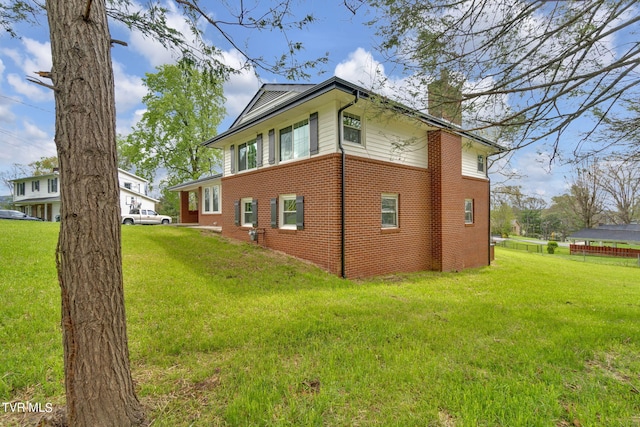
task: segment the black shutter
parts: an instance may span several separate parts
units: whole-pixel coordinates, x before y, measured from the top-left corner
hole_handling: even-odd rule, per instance
[[[252,226],[257,228],[258,224],[258,201],[254,198],[251,203],[252,209]]]
[[[304,196],[296,196],[296,229],[299,230],[304,230]]]
[[[277,202],[278,198],[273,198],[270,200],[271,218],[271,228],[277,228],[278,226],[278,219]]]
[[[263,141],[262,134],[258,134],[256,138],[256,159],[257,167],[262,167],[263,163]]]
[[[230,170],[232,174],[235,173],[235,145],[231,145],[230,148],[229,155],[230,153]]]
[[[240,223],[240,218],[241,214],[240,207],[241,203],[240,200],[235,200],[234,203],[234,222],[236,226],[238,226],[242,223]]]
[[[310,115],[309,121],[310,143],[310,155],[314,155],[319,153],[319,143],[318,138],[319,140],[318,127],[318,113],[316,112]]]
[[[272,129],[268,131],[268,160],[269,164],[275,164],[275,131],[276,130]]]

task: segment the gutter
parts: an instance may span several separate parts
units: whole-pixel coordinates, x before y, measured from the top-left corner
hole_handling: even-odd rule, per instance
[[[360,92],[357,88],[354,94],[355,98],[353,101],[340,108],[337,113],[338,131],[338,146],[341,152],[341,230],[341,277],[346,278],[346,229],[345,200],[345,172],[346,154],[342,144],[343,138],[343,128],[341,119],[343,111],[357,103],[360,97]]]

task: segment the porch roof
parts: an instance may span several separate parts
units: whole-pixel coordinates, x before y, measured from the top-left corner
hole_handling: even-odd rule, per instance
[[[218,174],[214,175],[205,177],[195,180],[179,184],[168,188],[169,191],[174,191],[176,192],[181,191],[185,191],[194,190],[201,186],[205,183],[212,181],[218,181],[222,178],[223,174]]]
[[[39,198],[35,198],[19,200],[14,202],[15,205],[19,206],[23,205],[36,204],[42,204],[49,203],[60,202],[60,197],[58,196],[59,197]]]

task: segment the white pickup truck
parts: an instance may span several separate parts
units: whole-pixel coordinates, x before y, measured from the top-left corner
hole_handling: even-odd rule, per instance
[[[171,224],[171,217],[165,215],[161,215],[157,213],[153,210],[147,209],[133,209],[127,214],[121,216],[122,224],[128,225],[139,224]]]

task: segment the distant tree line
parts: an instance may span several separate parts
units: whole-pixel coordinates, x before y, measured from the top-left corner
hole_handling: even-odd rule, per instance
[[[517,234],[549,240],[560,240],[577,230],[596,227],[599,223],[628,224],[640,221],[640,161],[635,158],[626,158],[618,156],[611,156],[602,159],[588,158],[574,164],[573,172],[567,179],[566,189],[562,194],[552,197],[550,204],[541,197],[523,193],[521,186],[500,185],[492,191],[491,223],[492,233],[500,235]]]

